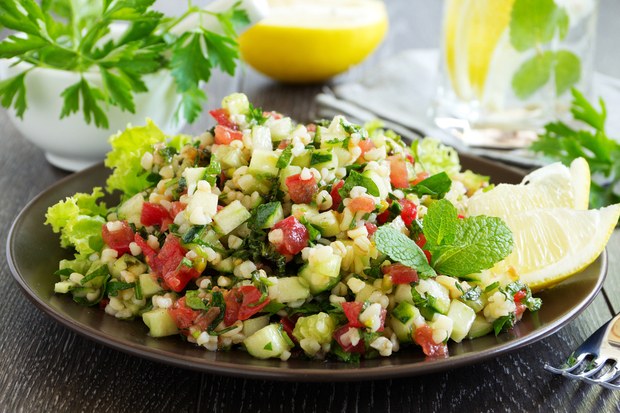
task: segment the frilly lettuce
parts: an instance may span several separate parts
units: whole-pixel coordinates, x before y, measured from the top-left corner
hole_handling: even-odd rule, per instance
[[[452,177],[460,171],[460,162],[458,154],[454,148],[445,145],[435,138],[428,137],[412,142],[412,149],[414,153],[414,157],[416,162],[416,168],[420,167],[425,171],[432,175],[445,171],[448,175]]]
[[[151,172],[143,169],[141,162],[145,153],[152,151],[155,144],[166,142],[166,147],[171,147],[178,151],[192,138],[186,135],[178,135],[171,138],[165,135],[155,124],[152,120],[148,119],[146,125],[142,126],[129,127],[110,138],[112,149],[108,154],[104,165],[114,170],[107,181],[107,191],[111,193],[115,190],[123,191],[125,200],[151,186],[155,183],[151,179]]]
[[[97,203],[98,199],[104,196],[101,187],[97,187],[93,189],[92,194],[78,193],[48,208],[45,223],[51,225],[54,232],[60,232],[60,238],[61,246],[65,248],[73,246],[79,254],[89,254],[99,250],[103,245],[101,233],[102,226],[105,222],[105,217],[107,209],[104,203]]]

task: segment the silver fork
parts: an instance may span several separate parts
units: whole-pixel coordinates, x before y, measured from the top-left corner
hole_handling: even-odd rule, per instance
[[[548,371],[573,379],[577,379],[593,384],[598,384],[609,389],[620,390],[620,357],[620,314],[617,315],[601,327],[579,346],[560,368],[556,368],[545,363],[544,368]]]

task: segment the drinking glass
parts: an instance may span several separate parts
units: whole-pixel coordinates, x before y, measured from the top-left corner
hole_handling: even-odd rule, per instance
[[[536,137],[539,129],[550,120],[565,113],[570,106],[570,88],[575,87],[586,93],[590,90],[597,6],[596,0],[446,0],[444,7],[440,78],[432,114],[438,126],[451,132],[471,146],[503,148],[527,147]]]

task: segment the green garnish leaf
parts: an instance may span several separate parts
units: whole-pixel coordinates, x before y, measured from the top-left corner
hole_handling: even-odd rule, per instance
[[[105,294],[110,297],[114,297],[118,296],[119,291],[126,290],[134,287],[136,283],[130,283],[114,280],[112,280],[107,283],[106,287]]]
[[[521,52],[552,41],[557,32],[562,36],[566,34],[569,22],[567,13],[564,9],[557,6],[554,0],[515,0],[511,13],[510,26],[509,30],[511,43],[516,50]]]
[[[0,103],[7,109],[13,106],[18,117],[23,118],[24,113],[27,108],[26,95],[26,89],[24,81],[26,73],[22,73],[15,76],[4,80],[0,82]]]
[[[289,144],[282,152],[279,157],[277,161],[276,166],[278,169],[282,169],[287,167],[290,163],[291,162],[293,145]]]
[[[438,199],[442,199],[450,189],[452,182],[447,173],[441,171],[440,173],[432,175],[417,184],[406,190],[406,192],[412,192],[418,194],[419,196],[428,195],[433,198]]]
[[[423,220],[423,231],[429,245],[436,245],[453,244],[457,233],[457,225],[459,220],[457,216],[458,212],[451,202],[446,200],[442,200],[432,203],[429,207],[426,215]]]
[[[424,253],[416,243],[398,230],[388,225],[384,225],[377,230],[374,235],[374,239],[378,250],[390,257],[391,260],[402,264],[417,270],[420,277],[425,278],[436,276],[435,270],[430,266]]]
[[[319,152],[315,151],[311,153],[310,166],[311,166],[322,163],[331,161],[333,156],[331,152],[326,153],[324,152]]]
[[[554,62],[554,54],[548,51],[541,54],[536,54],[521,65],[514,75],[512,82],[512,87],[516,95],[521,99],[526,99],[546,84],[549,80]]]
[[[267,203],[258,205],[255,210],[255,214],[253,218],[252,225],[253,228],[262,229],[266,226],[267,223],[278,210],[282,209],[281,203],[277,201]]]
[[[555,76],[556,92],[558,96],[563,94],[579,81],[581,77],[581,62],[578,56],[569,51],[561,50],[555,53]]]
[[[199,297],[200,290],[188,290],[185,294],[185,302],[186,306],[195,310],[208,310],[208,306],[205,303],[203,299]]]
[[[348,176],[345,181],[344,185],[339,189],[339,193],[343,199],[348,196],[352,188],[356,186],[360,186],[366,188],[368,193],[373,196],[381,196],[378,188],[374,181],[370,178],[363,175],[351,169]]]

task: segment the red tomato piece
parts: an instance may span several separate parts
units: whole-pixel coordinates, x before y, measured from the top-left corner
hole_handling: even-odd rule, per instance
[[[162,277],[167,286],[174,291],[178,292],[182,291],[190,280],[197,278],[200,274],[195,268],[186,266],[182,264],[186,251],[181,245],[179,239],[175,236],[169,233],[164,243],[156,258],[156,264],[159,269],[158,275]]]
[[[520,320],[527,307],[526,306],[526,305],[521,302],[527,295],[526,291],[522,290],[520,290],[514,294],[514,301],[516,306],[515,315],[518,321],[519,320]]]
[[[426,323],[420,327],[416,328],[415,332],[413,334],[413,339],[417,344],[421,346],[423,351],[426,356],[431,357],[447,357],[448,353],[448,349],[446,343],[435,343],[432,338],[432,330]]]
[[[106,245],[118,252],[119,257],[130,251],[129,244],[134,241],[134,233],[129,224],[125,221],[120,221],[122,224],[119,229],[112,231],[109,230],[107,224],[102,225],[102,238]]]
[[[137,245],[141,248],[142,252],[146,259],[147,264],[153,268],[156,256],[157,256],[157,251],[150,247],[144,239],[136,232],[134,239]]]
[[[293,216],[290,216],[285,219],[276,223],[273,228],[282,230],[283,234],[282,242],[278,244],[274,244],[279,253],[285,255],[294,255],[300,252],[305,247],[308,245],[309,238],[309,234],[307,229],[298,219]]]
[[[348,321],[348,326],[353,327],[360,328],[365,327],[359,320],[359,316],[362,310],[363,306],[363,302],[345,302],[341,304],[345,315]]]
[[[270,117],[276,120],[280,119],[284,116],[282,114],[275,111],[271,111],[269,112],[263,111],[263,116],[266,117]]]
[[[226,294],[225,299],[225,303],[226,307],[225,310],[225,314],[223,320],[226,326],[232,325],[238,318],[239,309],[243,301],[243,297],[237,288],[233,288]]]
[[[375,148],[375,146],[371,139],[364,139],[359,141],[358,146],[359,146],[361,150],[361,155],[359,156],[362,156],[369,151]]]
[[[312,123],[311,123],[307,125],[306,124],[306,128],[308,132],[315,132],[317,127],[316,124]]]
[[[387,266],[383,266],[381,269],[383,274],[386,274],[390,276],[393,284],[408,284],[419,281],[418,272],[414,269],[401,264],[392,264]]]
[[[390,211],[386,209],[384,212],[380,213],[377,217],[377,222],[381,225],[385,224],[388,220],[390,216]]]
[[[237,129],[237,125],[234,124],[230,119],[230,115],[227,109],[223,108],[212,110],[208,112],[216,121],[220,125],[227,127],[231,129]]]
[[[407,188],[409,185],[408,171],[407,168],[406,161],[398,156],[395,155],[388,157],[390,164],[390,179],[391,183],[394,188]]]
[[[297,344],[298,342],[293,333],[295,324],[290,318],[286,317],[282,317],[280,320],[280,323],[284,332],[286,332],[286,333],[293,342]]]
[[[342,199],[338,191],[344,186],[344,180],[340,180],[340,181],[333,185],[330,194],[332,198],[332,205],[331,209],[336,211],[339,207],[342,201]]]
[[[411,163],[412,164],[416,163],[415,162],[415,160],[412,154],[408,153],[405,156],[407,161]]]
[[[243,140],[243,133],[222,125],[215,125],[215,143],[225,145],[231,144],[230,143],[235,140]]]
[[[170,308],[168,310],[169,315],[173,318],[174,322],[181,331],[189,329],[189,327],[193,325],[196,319],[200,315],[199,311],[194,310],[186,306],[185,301],[185,297],[181,297],[180,299],[176,301],[174,305]]]
[[[423,233],[421,233],[418,235],[418,239],[414,242],[421,248],[423,248],[425,245],[427,241]]]
[[[173,220],[169,212],[163,205],[149,202],[144,202],[141,213],[140,221],[142,225],[147,226],[159,226],[162,231],[166,231],[168,225],[172,223]]]
[[[239,292],[242,294],[243,298],[238,314],[238,320],[247,320],[255,314],[261,311],[264,307],[268,305],[271,300],[267,297],[261,302],[262,293],[258,289],[258,288],[252,285],[239,287]]]
[[[363,340],[360,338],[359,342],[355,345],[351,344],[349,340],[345,340],[342,336],[348,333],[350,329],[355,328],[348,325],[346,325],[336,330],[333,334],[333,337],[338,343],[345,352],[354,353],[358,353],[362,354],[365,353],[365,346]]]
[[[351,199],[347,207],[353,212],[363,211],[368,213],[373,211],[375,208],[375,202],[371,199],[367,197],[358,197]]]
[[[310,179],[304,180],[301,178],[301,174],[295,174],[286,178],[285,183],[292,201],[295,203],[301,203],[308,204],[312,202],[314,195],[318,192],[318,188],[316,180],[313,175]]]
[[[421,182],[426,179],[430,176],[428,172],[422,171],[424,172],[420,172],[416,175],[416,179],[412,182],[412,185],[415,185]]]
[[[174,201],[171,206],[170,215],[173,220],[180,212],[184,211],[187,206],[188,205],[184,203],[179,201]]]
[[[417,218],[417,206],[414,202],[407,199],[402,199],[398,201],[402,208],[400,215],[406,225],[410,226],[413,221]]]
[[[527,295],[526,291],[522,290],[515,292],[514,296],[514,303],[521,302]]]
[[[374,224],[369,222],[365,222],[364,224],[367,230],[368,234],[369,237],[373,235],[377,231],[378,227]]]

